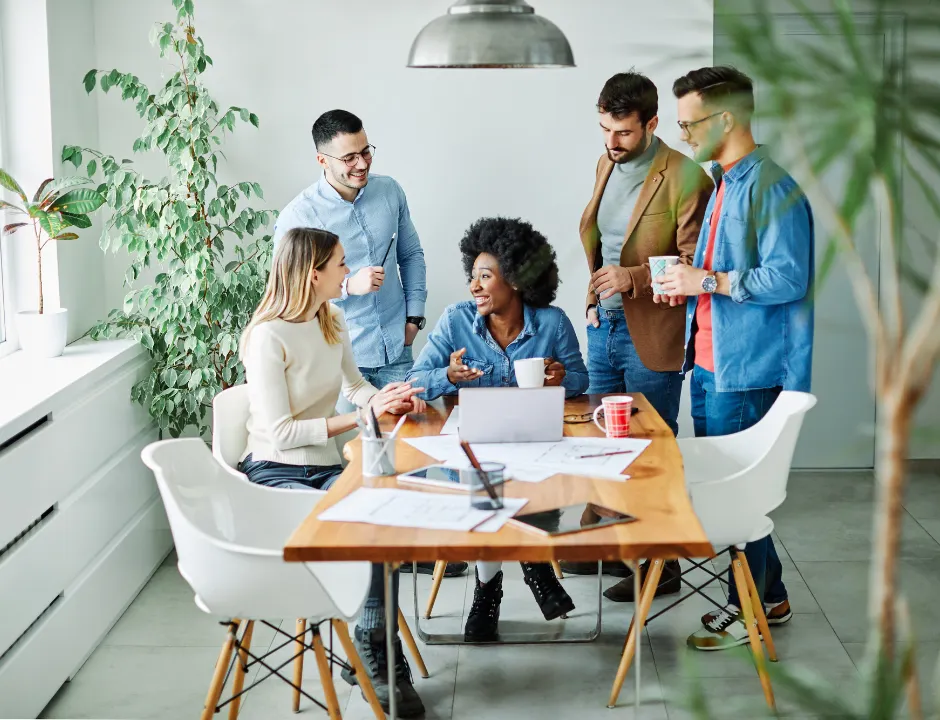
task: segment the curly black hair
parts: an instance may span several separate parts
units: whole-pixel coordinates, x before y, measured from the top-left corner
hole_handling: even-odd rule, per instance
[[[471,276],[474,262],[481,253],[488,253],[497,258],[502,275],[520,294],[524,304],[538,308],[548,307],[555,298],[560,281],[555,252],[544,235],[534,229],[531,224],[518,218],[493,217],[480,219],[473,223],[460,241],[464,270],[469,281]]]

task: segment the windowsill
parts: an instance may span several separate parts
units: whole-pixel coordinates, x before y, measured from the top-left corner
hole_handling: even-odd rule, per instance
[[[44,416],[68,403],[71,398],[83,392],[120,367],[144,354],[144,349],[135,340],[112,340],[102,341],[80,340],[66,347],[64,354],[57,358],[46,359],[30,357],[20,350],[0,359],[0,445]]]

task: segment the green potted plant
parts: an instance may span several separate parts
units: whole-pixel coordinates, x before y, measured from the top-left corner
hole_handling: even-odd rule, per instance
[[[10,214],[24,216],[15,222],[10,222],[3,227],[2,236],[11,235],[25,228],[31,228],[36,248],[36,266],[38,281],[38,309],[17,312],[16,323],[21,349],[32,355],[49,358],[60,356],[64,350],[67,334],[67,308],[47,309],[44,303],[42,269],[42,252],[48,242],[78,239],[78,234],[68,228],[89,228],[92,222],[88,216],[104,203],[104,197],[95,190],[81,186],[91,182],[86,178],[74,176],[56,180],[49,178],[42,182],[30,201],[20,185],[9,173],[0,168],[0,185],[18,197],[21,205],[0,200],[0,208]]]
[[[259,117],[245,108],[219,105],[206,85],[205,74],[213,62],[194,26],[194,0],[172,0],[177,22],[156,24],[150,38],[162,58],[173,62],[176,68],[159,87],[149,88],[134,73],[117,70],[90,70],[83,80],[86,91],[116,92],[134,107],[143,125],[132,150],[160,159],[161,175],[147,176],[129,160],[87,147],[65,146],[61,158],[99,180],[109,213],[100,240],[101,249],[126,250],[131,260],[124,279],[128,290],[124,303],[90,331],[93,339],[121,336],[137,339],[153,359],[150,374],[134,386],[131,399],[146,407],[160,429],[175,438],[187,431],[205,435],[213,397],[221,390],[244,381],[244,370],[238,358],[238,339],[263,294],[271,259],[272,243],[269,230],[276,212],[252,207],[252,200],[263,200],[262,188],[255,181],[222,182],[224,141],[239,122],[258,128]]]

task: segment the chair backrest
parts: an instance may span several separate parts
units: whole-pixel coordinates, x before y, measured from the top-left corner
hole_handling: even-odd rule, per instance
[[[212,452],[219,460],[233,469],[237,467],[248,441],[247,423],[250,409],[248,387],[246,383],[228,388],[217,394],[213,400],[213,419]]]
[[[795,448],[805,414],[816,404],[816,397],[808,393],[783,391],[767,414],[751,428],[732,435],[702,438],[686,438],[679,441],[694,507],[712,543],[732,544],[748,540],[751,533],[764,524],[769,513],[783,503]]]
[[[220,465],[200,438],[161,441],[147,446],[142,452],[142,460],[154,472],[166,509],[179,559],[179,569],[208,611],[221,616],[257,618],[354,617],[364,601],[370,580],[369,563],[284,563],[282,554],[285,541],[320,500],[322,492],[277,490],[246,482]]]

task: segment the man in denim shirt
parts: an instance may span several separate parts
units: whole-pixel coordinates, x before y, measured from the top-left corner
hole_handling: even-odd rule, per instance
[[[310,227],[328,230],[340,237],[351,272],[344,285],[342,298],[335,303],[344,311],[357,364],[363,377],[379,389],[391,382],[404,380],[413,362],[411,346],[418,332],[425,325],[426,271],[423,249],[412,221],[404,191],[391,177],[370,174],[375,148],[369,143],[360,118],[344,110],[332,110],[321,115],[314,123],[312,133],[319,165],[324,169],[321,178],[291,201],[279,215],[274,232],[275,246],[283,234],[293,227]]]
[[[759,422],[782,390],[810,391],[813,338],[813,310],[810,290],[814,275],[814,230],[810,205],[796,182],[770,158],[766,148],[756,146],[749,123],[755,107],[751,79],[732,67],[714,67],[695,70],[674,82],[680,127],[698,162],[710,161],[716,188],[709,202],[692,266],[670,266],[662,280],[669,297],[688,297],[685,371],[692,370],[691,390],[694,427],[697,437],[737,433]],[[771,536],[747,545],[745,553],[770,625],[782,624],[792,617],[780,563]],[[704,628],[690,636],[689,645],[704,650],[723,649],[748,642],[734,583],[730,583],[728,608],[702,617]]]

